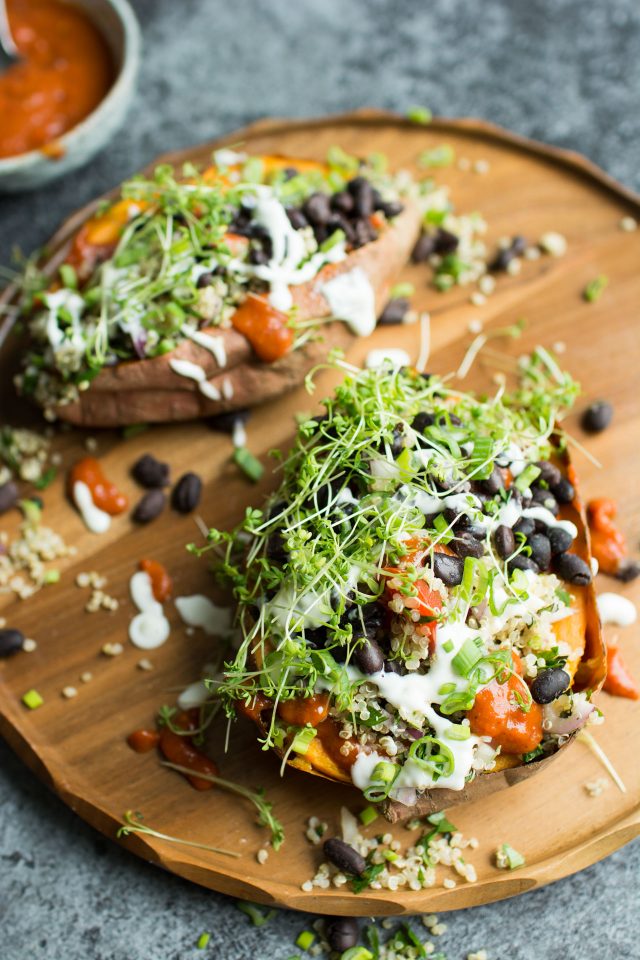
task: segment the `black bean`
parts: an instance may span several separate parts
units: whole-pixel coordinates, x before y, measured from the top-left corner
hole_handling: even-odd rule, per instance
[[[550,487],[555,485],[560,482],[562,478],[562,474],[557,466],[548,461],[538,461],[535,465],[539,468],[540,472],[539,479],[545,481]]]
[[[508,565],[509,571],[513,572],[515,570],[529,570],[535,573],[540,573],[539,568],[535,561],[521,553],[509,560]]]
[[[463,560],[458,557],[448,555],[441,552],[434,552],[434,574],[448,586],[457,586],[462,582],[463,576],[464,564]]]
[[[366,218],[355,221],[354,226],[355,237],[354,244],[358,247],[363,246],[375,239],[377,235],[375,230]]]
[[[341,626],[345,626],[350,623],[352,627],[352,635],[354,639],[365,637],[369,639],[374,639],[377,632],[382,625],[384,618],[384,612],[382,606],[378,603],[374,601],[363,605],[352,604],[346,612],[341,616]]]
[[[287,166],[289,167],[284,168],[282,172],[284,176],[286,181],[288,181],[294,178],[300,174],[297,168],[292,166]]]
[[[457,248],[459,244],[459,238],[454,234],[442,228],[438,228],[435,238],[435,253],[442,255],[446,255],[454,252]]]
[[[363,218],[369,218],[374,211],[375,202],[372,184],[365,177],[356,177],[349,182],[347,186],[354,199],[354,211],[357,216]]]
[[[538,487],[534,487],[532,490],[532,501],[534,505],[538,504],[551,512],[555,516],[557,516],[559,512],[559,506],[555,497],[551,491]]]
[[[560,578],[572,584],[579,585],[586,585],[590,583],[592,579],[592,574],[590,569],[586,562],[576,554],[565,552],[557,555],[554,559],[554,567],[555,571]]]
[[[435,237],[428,233],[423,232],[418,239],[412,250],[411,259],[413,263],[419,263],[427,261],[435,252]]]
[[[359,923],[355,918],[347,917],[329,918],[326,923],[326,938],[332,950],[341,953],[353,947],[357,944],[359,937]]]
[[[528,538],[527,543],[531,550],[531,557],[541,570],[545,571],[549,569],[551,562],[551,545],[548,537],[541,533],[534,533]]]
[[[302,229],[308,225],[308,221],[302,210],[297,208],[286,208],[286,212],[291,225],[295,230]]]
[[[21,650],[24,642],[24,634],[19,630],[11,628],[0,629],[0,658],[5,658],[10,656]]]
[[[356,238],[356,233],[352,224],[344,215],[334,214],[326,225],[326,229],[329,236],[330,236],[338,230],[342,230],[348,243],[353,244]]]
[[[614,411],[612,405],[606,401],[596,401],[589,406],[584,412],[582,417],[581,424],[584,430],[590,433],[597,433],[602,431],[608,427],[612,420]]]
[[[327,630],[325,626],[321,626],[313,629],[305,629],[305,640],[308,645],[315,649],[321,649],[326,645],[327,639]]]
[[[189,472],[181,477],[174,488],[172,495],[172,505],[175,510],[181,513],[186,514],[191,512],[197,507],[200,500],[202,489],[202,481],[195,473]]]
[[[562,477],[560,483],[554,485],[551,489],[552,492],[557,501],[561,504],[571,503],[575,496],[575,489],[568,479]]]
[[[340,839],[336,838],[330,838],[324,841],[323,848],[324,854],[328,860],[336,866],[343,872],[352,875],[361,876],[364,872],[366,868],[366,861],[354,848]]]
[[[570,676],[564,669],[557,667],[540,670],[537,675],[531,683],[530,690],[534,701],[539,704],[547,704],[556,699],[567,690],[570,684]]]
[[[552,527],[547,529],[547,534],[550,544],[552,556],[568,551],[573,541],[573,537],[567,531],[560,527]]]
[[[448,412],[439,415],[437,418],[437,422],[439,426],[446,429],[452,426],[462,426],[462,420],[454,414]]]
[[[196,283],[196,287],[200,289],[211,285],[213,281],[213,274],[209,271],[200,274]]]
[[[535,523],[531,518],[521,517],[515,524],[513,527],[513,532],[521,534],[527,537],[534,533],[535,529]]]
[[[216,432],[232,435],[237,421],[239,421],[244,425],[248,420],[250,416],[250,410],[246,408],[222,413],[209,418],[207,422],[209,427]]]
[[[352,195],[347,191],[342,191],[332,195],[330,202],[332,209],[347,215],[351,214],[354,208],[354,200]]]
[[[435,422],[435,418],[433,414],[426,412],[419,412],[414,418],[411,424],[413,430],[419,433],[423,433],[426,428],[433,425]]]
[[[518,235],[513,237],[508,246],[499,250],[494,259],[489,266],[489,270],[494,271],[502,271],[507,270],[509,263],[515,258],[523,254],[526,247],[526,242],[523,236]]]
[[[462,529],[450,543],[451,547],[459,557],[463,559],[467,557],[481,558],[484,554],[484,545],[469,532]]]
[[[142,486],[148,488],[159,488],[165,486],[169,483],[169,477],[170,469],[168,464],[157,460],[152,454],[147,453],[138,459],[131,469],[132,477]]]
[[[388,220],[395,218],[403,212],[405,206],[399,201],[389,201],[387,202],[383,202],[379,209],[382,211]]]
[[[636,561],[629,559],[623,559],[615,573],[615,577],[622,582],[630,582],[636,579],[640,574],[640,564]]]
[[[494,536],[496,549],[499,556],[505,560],[512,555],[516,548],[516,543],[514,534],[511,528],[505,525],[499,525],[496,530]]]
[[[504,486],[504,482],[502,474],[498,467],[494,466],[489,477],[481,480],[477,481],[480,490],[486,494],[493,495],[497,494]]]
[[[305,202],[303,206],[303,212],[310,223],[321,226],[327,223],[331,216],[330,197],[324,193],[318,192],[311,195]]]
[[[18,490],[16,484],[12,481],[8,481],[0,486],[0,515],[4,514],[16,505],[18,498]]]
[[[378,320],[378,325],[396,325],[402,323],[410,308],[410,304],[407,298],[392,298],[386,305]]]
[[[270,257],[262,248],[252,247],[249,252],[247,261],[253,265],[265,265],[269,263]]]
[[[278,563],[284,563],[288,557],[288,551],[282,535],[282,531],[276,530],[267,538],[266,555],[269,560]]]
[[[165,494],[159,489],[154,489],[146,493],[138,503],[132,513],[132,519],[139,524],[146,524],[152,521],[158,517],[164,508],[166,500]]]
[[[369,675],[376,673],[382,669],[384,665],[384,654],[379,644],[373,639],[364,638],[361,644],[354,649],[353,656],[353,660],[362,673]]]

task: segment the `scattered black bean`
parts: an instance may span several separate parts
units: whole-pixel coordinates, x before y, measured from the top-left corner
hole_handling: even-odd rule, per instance
[[[377,632],[382,625],[384,618],[384,612],[382,606],[375,601],[362,605],[353,604],[341,617],[341,626],[345,626],[350,623],[352,627],[352,635],[354,639],[365,637],[369,639],[374,639]]]
[[[273,562],[280,563],[284,563],[288,557],[288,551],[282,535],[282,531],[276,530],[267,538],[266,554],[268,559]]]
[[[355,946],[359,939],[359,923],[355,918],[347,917],[329,918],[326,923],[326,935],[328,943],[332,950],[341,953]]]
[[[332,195],[330,202],[332,209],[346,215],[350,215],[354,209],[354,200],[352,194],[347,191],[342,191]]]
[[[532,487],[532,501],[534,505],[538,504],[551,512],[556,517],[559,513],[559,506],[557,500],[551,491],[538,487]]]
[[[327,223],[331,216],[330,197],[324,193],[318,192],[311,195],[305,202],[303,206],[303,212],[308,221],[315,225],[323,225]]]
[[[425,262],[434,254],[436,245],[434,236],[428,233],[423,232],[418,239],[411,253],[411,259],[413,263],[418,263]]]
[[[286,181],[288,181],[294,178],[300,174],[297,168],[292,166],[287,166],[289,167],[284,168],[282,172],[284,176]]]
[[[247,422],[250,416],[250,409],[242,409],[221,413],[209,418],[207,422],[209,427],[216,432],[232,435],[237,421],[240,421],[243,425]]]
[[[200,289],[211,285],[213,281],[213,275],[209,270],[207,272],[200,274],[196,283],[196,287]]]
[[[591,433],[597,433],[602,431],[608,427],[612,420],[614,411],[612,405],[606,401],[596,401],[589,406],[584,412],[582,417],[581,424],[585,431]]]
[[[530,558],[521,553],[514,557],[508,561],[508,567],[511,572],[515,570],[529,570],[535,573],[539,573],[540,571],[536,562]]]
[[[349,182],[347,186],[354,199],[354,209],[357,216],[364,218],[369,218],[374,211],[374,196],[372,184],[365,177],[356,177]]]
[[[513,554],[516,548],[516,540],[512,529],[505,525],[499,525],[496,530],[494,536],[496,549],[500,557],[505,560]]]
[[[513,527],[513,532],[521,534],[527,537],[534,533],[535,529],[535,523],[532,519],[525,517],[521,517],[515,524]]]
[[[448,586],[456,586],[462,583],[464,566],[463,560],[456,556],[452,556],[439,552],[434,552],[434,574]]]
[[[376,673],[382,669],[384,665],[384,654],[379,644],[374,639],[364,638],[360,645],[355,648],[353,652],[353,659],[357,667],[365,674],[370,675]]]
[[[539,704],[547,704],[556,699],[567,690],[570,684],[570,676],[564,669],[557,667],[541,670],[533,680],[530,687],[530,691],[535,702]]]
[[[446,255],[455,252],[459,244],[459,238],[454,234],[442,228],[438,228],[435,237],[435,252],[440,255]]]
[[[531,550],[531,558],[538,566],[540,570],[545,571],[549,569],[551,562],[551,545],[548,537],[542,533],[537,532],[528,537],[527,544]]]
[[[508,247],[499,249],[494,259],[489,265],[489,270],[493,272],[506,271],[511,261],[524,253],[526,246],[526,242],[523,236],[518,235],[512,238]]]
[[[131,472],[134,479],[142,486],[148,488],[158,488],[166,486],[169,482],[169,477],[170,469],[168,464],[157,460],[152,454],[147,453],[140,457],[133,466]]]
[[[463,558],[470,557],[479,558],[484,555],[484,545],[478,540],[468,531],[462,530],[456,536],[449,544],[459,558]]]
[[[435,422],[435,418],[433,414],[426,412],[419,412],[414,418],[411,424],[413,430],[419,433],[423,433],[426,428],[433,425]]]
[[[326,858],[342,871],[350,875],[361,876],[364,872],[366,868],[366,861],[354,848],[340,839],[336,838],[330,838],[324,841],[323,850]]]
[[[410,304],[408,299],[401,297],[389,300],[381,314],[378,320],[378,325],[395,325],[403,323],[405,317],[410,309]]]
[[[624,559],[620,564],[615,574],[615,578],[625,583],[635,580],[640,574],[640,565],[637,561],[629,559]]]
[[[202,489],[202,480],[194,473],[188,472],[181,477],[174,488],[171,501],[173,508],[177,511],[184,514],[190,513],[197,507],[200,500]]]
[[[320,649],[324,647],[327,641],[327,630],[325,626],[321,626],[313,629],[305,629],[305,635],[304,633],[306,644],[315,649]]]
[[[270,258],[263,248],[253,247],[249,251],[248,258],[248,262],[254,265],[265,265],[269,263]]]
[[[375,230],[367,218],[355,221],[354,226],[355,238],[354,243],[356,247],[363,246],[375,239],[377,235]]]
[[[383,203],[380,208],[388,220],[390,220],[400,215],[404,209],[404,205],[399,201],[389,201]]]
[[[305,214],[299,208],[286,208],[286,212],[291,226],[296,230],[302,229],[309,225]]]
[[[502,474],[498,467],[494,466],[489,477],[485,479],[477,481],[479,488],[483,492],[493,496],[499,492],[504,486],[504,482]]]
[[[11,628],[0,629],[0,658],[5,658],[10,656],[21,650],[24,642],[24,634],[19,630]]]
[[[540,471],[539,480],[545,481],[549,487],[553,486],[559,483],[562,478],[562,474],[557,466],[548,461],[539,461],[535,464]]]
[[[152,521],[158,517],[164,508],[166,500],[165,494],[160,489],[156,488],[151,490],[145,494],[135,507],[132,513],[132,519],[139,524],[146,524]]]
[[[12,480],[0,485],[0,515],[4,514],[16,505],[18,498],[18,490],[16,485]]]
[[[573,541],[573,537],[567,531],[560,527],[553,527],[547,529],[547,534],[550,544],[551,552],[553,556],[567,551],[570,547]]]
[[[586,562],[576,554],[565,552],[557,555],[554,559],[554,569],[560,578],[574,585],[586,585],[590,583],[592,579],[592,574],[590,569]]]
[[[568,479],[562,477],[560,483],[554,485],[551,489],[552,492],[557,501],[561,504],[571,503],[575,496],[575,489]]]

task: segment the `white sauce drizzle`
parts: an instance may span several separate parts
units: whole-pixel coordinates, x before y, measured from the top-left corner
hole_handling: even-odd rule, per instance
[[[100,534],[104,533],[110,528],[111,522],[111,516],[107,513],[96,506],[94,502],[90,488],[81,481],[76,481],[73,486],[72,494],[74,502],[79,511],[86,526],[92,533]]]
[[[227,355],[223,336],[218,335],[214,336],[202,332],[198,330],[194,330],[188,327],[183,327],[183,331],[186,336],[195,343],[212,354],[221,368],[225,367],[227,363]]]
[[[247,159],[247,154],[242,152],[238,152],[228,148],[220,148],[214,152],[213,157],[214,163],[219,167],[228,167],[243,164]]]
[[[151,577],[144,571],[138,571],[130,578],[130,593],[133,601],[140,612],[134,618],[129,625],[129,637],[131,641],[137,648],[146,650],[155,649],[163,645],[169,637],[170,631],[170,623],[164,615],[163,606],[154,598]]]
[[[357,267],[347,272],[343,273],[323,284],[321,291],[327,300],[332,312],[337,318],[345,321],[353,333],[357,336],[369,336],[375,328],[376,324],[375,295],[370,280],[362,268]]]
[[[178,375],[195,381],[199,383],[204,382],[206,378],[205,370],[200,366],[190,361],[174,358],[169,359],[169,367]]]
[[[207,688],[204,680],[199,680],[187,686],[180,694],[177,699],[178,707],[182,710],[188,710],[200,706],[206,702],[210,696],[210,692]]]
[[[637,611],[635,605],[627,598],[619,594],[611,592],[605,592],[597,596],[597,606],[601,621],[603,625],[610,624],[622,627],[629,626],[636,622],[637,618]]]
[[[226,377],[222,384],[222,394],[225,399],[230,400],[234,397],[234,389],[232,381]]]
[[[207,596],[198,594],[176,598],[175,603],[181,618],[188,626],[201,627],[208,636],[223,636],[231,633],[231,609],[217,606]]]
[[[205,380],[198,384],[199,391],[207,398],[214,401],[218,401],[222,398],[220,392],[216,386]]]
[[[232,442],[235,448],[242,448],[246,446],[247,437],[244,424],[241,418],[237,418],[234,422],[232,436]]]

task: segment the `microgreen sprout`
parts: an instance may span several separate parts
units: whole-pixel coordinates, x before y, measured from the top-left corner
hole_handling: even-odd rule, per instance
[[[149,836],[179,845],[188,846],[235,858],[241,857],[239,853],[214,846],[180,838],[161,832],[145,824],[142,813],[129,810],[124,813],[123,818],[124,822],[116,833],[117,838],[126,837],[132,834],[139,834],[145,836]]]

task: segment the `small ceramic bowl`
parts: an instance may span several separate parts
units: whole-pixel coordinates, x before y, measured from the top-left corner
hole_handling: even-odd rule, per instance
[[[105,97],[91,114],[55,142],[60,144],[61,156],[54,159],[39,150],[0,159],[0,192],[9,193],[35,189],[87,163],[112,137],[122,122],[133,95],[140,57],[140,29],[133,11],[127,0],[71,0],[74,4],[86,10],[91,19],[101,31],[110,47],[114,61],[116,73],[115,81]]]

